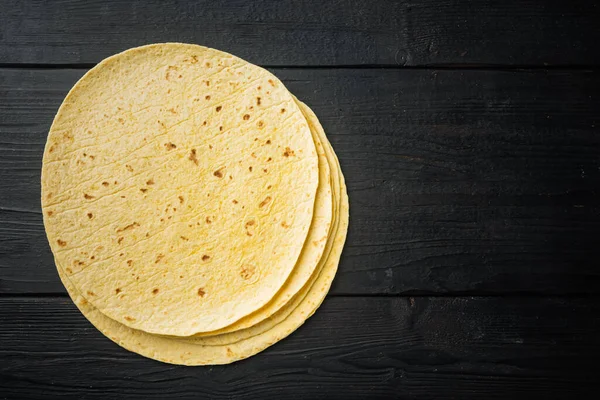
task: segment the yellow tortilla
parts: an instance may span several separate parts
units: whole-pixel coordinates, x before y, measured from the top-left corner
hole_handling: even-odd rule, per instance
[[[302,325],[305,320],[312,315],[324,299],[334,277],[346,236],[348,221],[348,199],[342,174],[336,157],[331,148],[317,119],[308,107],[301,103],[301,107],[310,123],[314,134],[318,135],[331,168],[331,182],[336,202],[336,214],[331,240],[326,247],[327,259],[314,281],[310,281],[297,295],[276,314],[251,328],[253,334],[243,333],[247,330],[232,333],[222,336],[229,336],[229,343],[211,345],[194,343],[193,340],[202,340],[211,338],[173,338],[150,334],[139,330],[132,329],[107,317],[80,295],[72,284],[59,269],[59,273],[69,293],[80,310],[102,333],[123,347],[147,357],[169,363],[189,365],[224,364],[248,357],[261,351],[285,337]],[[283,312],[288,312],[286,318],[259,332],[257,328],[262,324],[266,325]],[[239,334],[239,339],[235,341],[235,334]]]
[[[42,203],[45,227],[59,270],[86,301],[108,317],[128,327],[155,334],[185,336],[221,329],[262,308],[280,291],[295,267],[311,226],[318,182],[318,158],[307,122],[293,98],[280,81],[265,70],[226,53],[194,45],[168,43],[135,48],[106,59],[86,74],[73,88],[61,106],[50,131],[44,155],[42,174]]]

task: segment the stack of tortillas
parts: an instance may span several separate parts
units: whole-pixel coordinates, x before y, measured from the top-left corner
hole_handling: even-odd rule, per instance
[[[48,137],[42,167],[42,204],[46,231],[61,280],[79,309],[102,333],[126,349],[154,359],[175,364],[199,365],[228,363],[254,355],[290,334],[314,313],[325,297],[336,272],[348,226],[348,202],[344,181],[337,159],[314,113],[294,97],[272,73],[224,52],[195,45],[168,43],[134,48],[108,58],[89,71],[70,91],[57,113]]]

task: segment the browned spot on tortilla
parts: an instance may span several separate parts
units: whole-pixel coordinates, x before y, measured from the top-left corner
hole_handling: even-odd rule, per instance
[[[109,183],[105,181],[101,183],[103,184],[102,185],[106,187],[109,186]]]
[[[93,159],[94,161],[95,157],[94,155],[90,155],[89,157],[92,161]]]
[[[233,204],[238,204],[238,202],[235,198],[233,201],[232,199]]]
[[[283,222],[282,220],[281,225],[283,228],[288,228],[292,225],[287,224],[284,220]]]
[[[256,223],[255,222],[254,220],[251,220],[247,222],[246,225],[247,226],[252,226]]]
[[[140,191],[144,193],[147,192],[148,189],[146,188],[140,188]]]
[[[129,165],[125,165],[126,169],[130,172],[133,172],[133,168]]]
[[[68,268],[65,268],[67,273],[70,274],[74,273],[73,272],[72,269],[67,267]]]
[[[246,114],[243,116],[243,120],[249,120],[250,116],[249,114]]]
[[[91,291],[87,291],[87,294],[90,296],[95,296],[95,293]]]
[[[93,214],[91,213],[87,213],[87,215],[89,219],[93,218]]]
[[[159,291],[159,290],[160,289],[156,288],[154,289],[153,289],[152,293],[156,295]]]
[[[211,67],[211,63],[210,62],[206,62],[205,66],[206,64],[206,67],[210,68]]]
[[[131,266],[133,262],[133,260],[127,260],[128,267],[129,266]]]
[[[264,126],[264,122],[261,120],[262,121],[258,121],[257,125],[260,129],[261,128]]]
[[[210,258],[210,256],[205,254],[205,255],[202,256],[202,261],[208,261]]]
[[[213,175],[219,178],[222,178],[223,177],[223,173],[222,173],[221,169],[215,171],[214,170]]]
[[[122,228],[116,230],[118,231],[115,232],[119,233],[130,229],[141,226],[140,225],[140,224],[136,222],[134,222]]]
[[[64,247],[67,245],[67,242],[66,242],[62,240],[58,239],[57,242],[59,246]]]
[[[283,107],[280,111],[282,112],[280,113],[285,113],[286,111],[285,107],[284,109]]]
[[[155,183],[153,179],[151,179],[147,181],[146,184],[149,185],[153,185]]]
[[[95,256],[93,255],[89,258],[92,260],[96,259],[95,258]]]
[[[123,237],[119,237],[118,240],[118,244],[120,244],[123,240],[124,238]]]
[[[182,205],[184,202],[184,197],[182,196],[178,196],[179,201]]]
[[[276,86],[273,80],[269,79],[268,81],[271,85],[271,86],[275,87]]]
[[[272,161],[272,157],[269,157],[267,160],[267,162],[271,162]]]
[[[267,189],[271,189],[272,187],[272,185],[268,185],[267,188]]]
[[[293,156],[295,154],[293,150],[292,150],[288,147],[286,147],[285,150],[286,151],[282,154],[286,157]]]
[[[53,195],[52,193],[48,193],[46,197],[48,198],[46,199],[50,199],[54,196]]]
[[[217,106],[216,108],[216,112],[220,112],[222,108],[222,106]]]
[[[50,216],[52,216],[53,215],[53,211],[47,211],[47,215]]]
[[[167,149],[168,150],[175,149],[177,146],[175,144],[168,142],[170,143],[165,143],[164,145]]]
[[[118,294],[122,291],[121,290],[120,288],[116,288],[115,291],[116,294]]]
[[[257,105],[260,106],[261,104],[261,97],[257,97],[256,100]]]
[[[196,154],[196,149],[192,149],[188,158],[190,160],[194,162],[194,164],[198,165],[198,160]]]
[[[164,254],[160,253],[162,254],[158,254],[156,257],[155,263],[157,263],[161,261],[161,259],[165,258],[164,257]]]
[[[263,172],[266,173],[268,172],[268,169],[264,168],[263,167]]]
[[[223,129],[223,127],[221,126],[219,126],[219,131],[222,131]]]
[[[240,272],[240,276],[245,280],[247,280],[251,278],[254,275],[256,268],[252,266],[243,266]]]
[[[184,236],[180,236],[181,239],[185,241],[189,241],[189,238],[188,238]]]
[[[271,196],[267,196],[259,205],[260,208],[261,206],[261,208],[268,204],[272,199]]]
[[[124,253],[120,253],[119,256],[124,256]]]
[[[207,216],[205,220],[205,221],[207,224],[211,224],[212,222],[212,221],[211,217]]]
[[[271,140],[270,139],[266,141],[266,144],[269,145],[271,144]]]
[[[49,152],[52,153],[53,152],[55,148],[54,148],[53,144],[51,147],[50,145]]]
[[[124,319],[128,321],[135,321],[136,319],[132,317],[128,316],[125,316]]]
[[[226,350],[228,356],[230,356],[230,357],[234,355],[234,354],[228,346]]]
[[[118,118],[118,122],[122,124],[124,124],[124,122],[125,122],[123,118]]]
[[[166,111],[168,111],[172,113],[173,114],[178,114],[178,112],[174,109],[176,108],[171,108]]]
[[[207,293],[204,290],[204,288],[199,288],[197,293],[199,293],[197,294],[201,297],[205,297],[203,296]]]
[[[252,166],[249,166],[249,171],[252,172],[253,168]]]
[[[89,200],[90,199],[96,198],[95,197],[88,194],[84,193],[84,198]]]

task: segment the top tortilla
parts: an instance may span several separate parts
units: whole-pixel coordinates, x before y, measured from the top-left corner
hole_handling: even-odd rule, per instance
[[[268,72],[229,54],[195,45],[169,43],[139,47],[110,57],[88,72],[72,89],[60,108],[49,133],[42,166],[42,203],[46,232],[58,266],[86,300],[104,314],[126,326],[151,333],[182,336],[221,329],[264,306],[284,284],[297,261],[311,225],[318,179],[318,158],[306,119],[283,84]]]

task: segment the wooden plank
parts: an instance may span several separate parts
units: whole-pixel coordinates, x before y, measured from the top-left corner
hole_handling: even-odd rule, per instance
[[[97,398],[120,396],[164,399],[193,394],[202,398],[340,398],[465,399],[518,398],[535,394],[543,398],[573,398],[597,388],[597,371],[592,367],[600,354],[600,301],[594,299],[503,298],[330,298],[308,322],[291,336],[255,357],[227,366],[190,368],[159,363],[123,350],[92,327],[67,299],[0,298],[0,396],[10,398],[62,398],[66,396]]]
[[[600,227],[600,142],[598,114],[600,107],[600,75],[594,72],[464,71],[275,69],[290,89],[316,110],[338,154],[347,180],[351,206],[351,223],[346,249],[331,293],[338,294],[419,293],[505,293],[526,292],[552,294],[598,293],[600,286],[600,248],[595,241]],[[39,206],[39,173],[45,136],[55,112],[68,89],[85,72],[77,70],[1,70],[0,75],[0,293],[63,293],[45,238]]]
[[[600,34],[597,25],[600,15],[600,8],[593,2],[574,1],[564,2],[531,0],[481,1],[474,3],[453,0],[393,1],[336,0],[325,2],[305,0],[268,1],[162,0],[95,0],[82,2],[77,0],[33,1],[8,0],[3,2],[0,14],[0,63],[37,63],[50,64],[95,63],[108,56],[128,48],[149,43],[170,41],[191,42],[221,49],[262,65],[345,65],[370,64],[414,66],[436,64],[567,65],[600,65],[600,54],[597,50]]]

